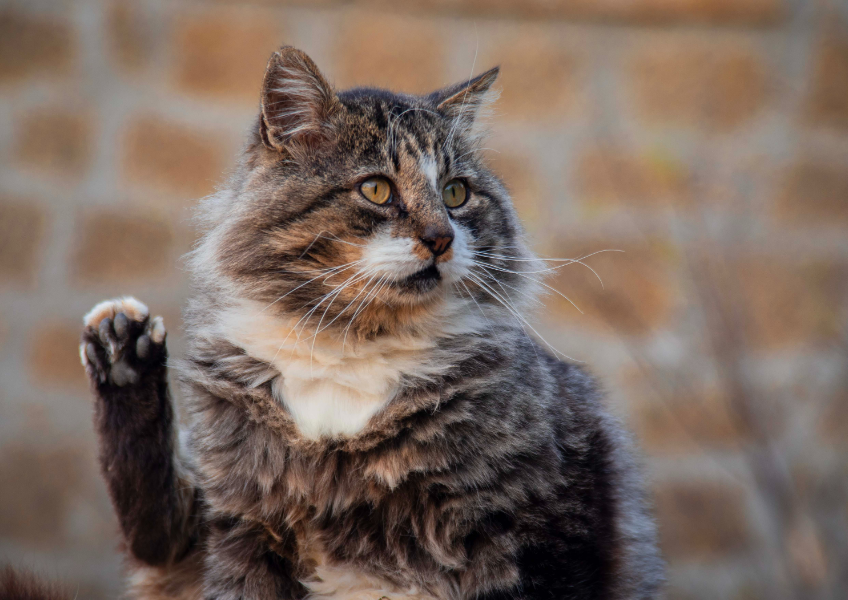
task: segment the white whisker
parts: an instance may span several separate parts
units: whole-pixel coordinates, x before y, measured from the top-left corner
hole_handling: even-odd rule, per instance
[[[564,294],[555,288],[541,281],[519,272],[507,270],[493,265],[489,265],[471,260],[476,265],[491,268],[500,271],[518,275],[546,288],[560,296],[567,301],[583,315],[583,312],[573,301]]]
[[[258,314],[263,312],[295,291],[318,279],[325,278],[322,283],[326,284],[327,280],[333,276],[338,274],[351,267],[351,266],[362,262],[360,259],[359,261],[355,261],[329,269],[329,271],[336,271],[331,273],[323,273],[299,285],[285,293],[262,309]]]
[[[471,272],[468,277],[488,293],[506,308],[508,312],[514,316],[522,325],[527,327],[555,354],[576,362],[582,362],[566,355],[551,345],[507,300],[501,297],[498,293],[485,283],[481,278]]]
[[[508,297],[510,296],[503,287],[506,286],[531,302],[531,303],[544,305],[534,294],[501,281],[490,272],[487,267],[480,263],[475,263],[485,271],[488,278],[497,283]]]
[[[300,342],[302,334],[312,315],[324,301],[331,297],[343,286],[349,283],[362,272],[358,271],[346,280],[342,286],[338,286],[326,294],[320,297],[315,306],[301,317],[290,330],[279,346],[272,360],[272,363],[285,345],[291,334],[297,331],[298,326],[303,322],[300,332],[297,333],[297,337],[293,345],[292,354]],[[301,309],[316,301],[311,300],[303,305]]]
[[[310,351],[310,376],[312,373],[313,355],[316,341],[319,333],[322,331],[321,326],[327,313],[335,301],[346,288],[362,279],[368,275],[364,275],[355,281],[352,277],[342,285],[336,288],[333,292],[333,297],[325,309],[316,327],[316,329],[312,336],[312,343]],[[328,328],[338,317],[337,315],[328,325]]]
[[[494,330],[491,323],[480,305],[477,301],[473,294],[464,281],[460,280],[458,283],[462,284],[462,285],[468,293],[471,299],[477,307],[483,318],[486,322],[490,330]]]
[[[475,255],[498,260],[503,260],[513,262],[563,262],[564,264],[541,270],[531,271],[524,271],[524,273],[547,273],[555,271],[571,264],[579,264],[591,271],[605,290],[605,287],[602,279],[595,269],[583,262],[585,259],[600,253],[611,252],[624,252],[623,250],[617,249],[604,249],[576,258],[543,258],[539,259],[531,258],[520,258],[493,254],[482,251],[474,251]]]
[[[371,292],[367,292],[361,301],[354,313],[351,317],[344,331],[342,346],[342,351],[344,351],[347,336],[352,325],[357,316],[362,313],[365,303],[368,299]],[[383,275],[374,285],[372,292],[376,289],[378,285],[387,280],[387,275]],[[363,289],[363,292],[369,286],[376,275],[367,282]]]

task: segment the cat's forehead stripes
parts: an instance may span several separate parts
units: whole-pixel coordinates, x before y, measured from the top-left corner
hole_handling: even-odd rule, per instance
[[[346,152],[355,154],[358,160],[380,161],[381,168],[400,176],[410,175],[413,170],[424,174],[433,189],[440,190],[440,183],[443,176],[450,175],[453,168],[461,164],[461,159],[469,150],[456,130],[456,120],[437,113],[432,107],[420,106],[420,100],[372,90],[356,90],[339,95],[348,110],[344,126],[351,136],[347,138]]]

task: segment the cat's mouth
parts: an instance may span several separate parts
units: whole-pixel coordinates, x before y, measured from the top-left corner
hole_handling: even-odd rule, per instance
[[[439,283],[442,277],[435,263],[402,279],[395,282],[395,286],[407,290],[420,293],[426,293],[432,291]]]

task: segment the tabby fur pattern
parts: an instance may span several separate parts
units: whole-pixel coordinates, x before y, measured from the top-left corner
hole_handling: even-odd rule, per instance
[[[595,384],[580,367],[560,360],[526,331],[523,321],[539,285],[531,274],[545,270],[527,247],[507,190],[483,162],[478,114],[487,106],[498,69],[424,97],[363,88],[336,92],[304,53],[286,46],[272,56],[265,75],[259,115],[239,165],[226,186],[202,204],[199,217],[205,233],[189,259],[194,291],[186,310],[187,358],[178,365],[188,422],[178,435],[168,388],[164,326],[140,302],[128,298],[102,303],[86,316],[81,355],[95,392],[103,471],[117,511],[131,562],[132,596],[139,599],[280,600],[640,599],[657,597],[663,577],[654,527],[626,436],[604,410]],[[392,200],[380,206],[365,199],[358,186],[375,175],[391,182]],[[446,208],[441,187],[454,178],[464,182],[468,196],[463,206]]]

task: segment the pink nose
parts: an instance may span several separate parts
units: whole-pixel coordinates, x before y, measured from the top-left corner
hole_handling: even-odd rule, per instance
[[[439,256],[445,253],[450,247],[454,238],[452,229],[446,229],[433,226],[427,226],[420,238],[423,244],[428,247],[435,256]]]

